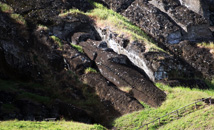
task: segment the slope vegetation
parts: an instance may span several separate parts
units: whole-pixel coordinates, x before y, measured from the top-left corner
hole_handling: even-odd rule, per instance
[[[178,87],[172,88],[168,86],[160,84],[156,85],[167,93],[167,98],[165,102],[158,108],[152,108],[148,107],[144,110],[125,115],[115,120],[114,125],[116,127],[119,129],[136,129],[145,124],[153,120],[173,111],[189,104],[196,101],[197,99],[212,97],[214,96],[214,90],[207,90],[191,89],[182,87]],[[214,106],[208,106],[204,103],[199,103],[200,107],[196,110],[195,111],[194,106],[189,108],[186,113],[177,120],[177,115],[173,116],[168,116],[162,119],[161,120],[161,126],[158,125],[158,121],[153,124],[149,124],[149,129],[198,129],[213,128],[213,124],[212,123],[214,120],[211,114],[214,110]],[[146,130],[146,127],[141,128]]]
[[[53,130],[81,130],[105,130],[107,129],[100,125],[90,125],[81,123],[73,122],[60,121],[54,122],[39,122],[25,121],[21,121],[13,120],[15,121],[0,122],[0,126],[1,126],[0,130],[29,130],[33,129],[46,130],[46,129]]]

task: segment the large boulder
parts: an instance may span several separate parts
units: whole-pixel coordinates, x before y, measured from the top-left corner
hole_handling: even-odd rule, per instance
[[[176,22],[176,24],[180,26],[185,32],[183,33],[184,37],[184,39],[193,40],[206,39],[211,39],[212,37],[212,33],[209,28],[209,22],[202,16],[188,9],[188,8],[181,5],[180,4],[178,0],[151,0],[153,1],[149,1],[149,3],[153,4],[153,5],[161,10],[161,11],[165,13]]]
[[[147,76],[142,73],[141,73],[134,69],[134,66],[133,66],[127,62],[126,57],[122,57],[114,52],[110,51],[103,50],[99,48],[98,47],[100,43],[99,41],[88,40],[87,42],[80,42],[82,43],[78,44],[82,46],[84,51],[88,56],[91,60],[94,60],[100,72],[104,77],[117,86],[120,90],[125,91],[126,91],[137,99],[141,101],[143,101],[154,107],[161,105],[162,101],[164,101],[166,94],[158,88],[151,82]]]
[[[125,114],[143,109],[144,108],[143,105],[140,104],[140,102],[130,95],[125,92],[120,91],[119,89],[103,77],[102,76],[101,74],[97,73],[90,73],[83,75],[83,77],[82,78],[84,82],[85,83],[95,88],[96,92],[99,96],[101,98],[102,102],[108,102],[112,103],[108,105],[112,105],[119,113],[124,114]]]
[[[138,0],[137,0],[131,4],[123,13],[124,16],[128,18],[134,23],[144,30],[147,33],[151,34],[154,38],[158,40],[162,39],[164,42],[172,44],[178,43],[181,41],[182,37],[182,31],[179,26],[174,23],[174,22],[170,20],[170,18],[158,9],[152,5],[148,3]]]
[[[214,70],[213,72],[214,64],[214,57],[210,50],[202,47],[197,46],[197,44],[187,41],[183,41],[177,45],[173,45],[169,46],[170,50],[172,50],[175,54],[180,56],[182,58],[189,64],[199,72],[201,72],[205,78],[206,77],[208,79],[212,79],[214,75]]]
[[[154,51],[149,48],[149,44],[153,44],[152,43],[148,43],[148,41],[138,41],[130,42],[130,40],[125,37],[122,37],[117,34],[113,32],[108,28],[97,28],[98,31],[103,40],[107,43],[108,47],[112,48],[116,53],[121,54],[122,54],[128,57],[131,62],[136,66],[143,70],[146,74],[153,82],[161,80],[165,80],[168,79],[168,80],[176,78],[190,78],[196,76],[201,76],[200,74],[196,73],[196,72],[193,67],[187,64],[179,58],[161,50],[156,50]]]

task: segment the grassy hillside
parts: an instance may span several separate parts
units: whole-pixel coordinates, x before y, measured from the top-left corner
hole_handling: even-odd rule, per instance
[[[213,115],[214,111],[214,106],[207,106],[206,108],[199,110],[188,115],[178,120],[173,121],[167,124],[166,125],[159,128],[161,130],[176,130],[180,129],[193,130],[213,130],[214,128],[214,119]]]
[[[125,115],[115,120],[114,125],[116,127],[119,129],[136,129],[140,127],[140,126],[149,122],[156,118],[160,117],[174,110],[178,109],[195,101],[198,99],[205,98],[212,96],[213,98],[214,94],[214,90],[206,90],[192,89],[181,87],[169,88],[171,87],[167,86],[161,84],[157,84],[158,87],[163,90],[167,93],[167,98],[165,102],[163,103],[161,107],[157,108],[150,108],[148,107],[144,110]],[[214,111],[214,106],[209,106],[204,103],[199,103],[197,104],[201,106],[196,110],[195,110],[194,106],[189,108],[186,113],[185,113],[178,118],[180,119],[176,121],[177,115],[173,116],[171,116],[161,119],[162,127],[158,126],[158,121],[154,124],[149,126],[151,130],[152,129],[164,129],[162,130],[171,129],[199,129],[212,128],[214,127],[213,125],[214,119],[211,113]],[[141,129],[145,129],[147,127],[145,127]]]
[[[12,121],[5,121],[1,122],[0,120],[0,130],[32,130],[103,130],[107,129],[105,128],[100,125],[90,125],[81,123],[73,122],[60,121],[54,122],[41,122],[23,121],[19,121],[16,120]]]

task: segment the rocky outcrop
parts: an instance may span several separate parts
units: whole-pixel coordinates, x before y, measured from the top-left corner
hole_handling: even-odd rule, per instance
[[[56,4],[56,9],[65,8],[63,3],[53,3],[45,9],[43,9],[42,1],[37,1],[35,10],[31,8],[31,1],[26,2],[22,1],[19,3],[13,3],[13,1],[9,1],[17,13],[24,15],[27,21],[27,25],[22,25],[11,19],[8,14],[1,12],[0,19],[1,38],[0,43],[0,58],[2,59],[0,65],[0,75],[2,79],[11,79],[41,83],[45,86],[50,86],[51,89],[47,91],[42,91],[42,93],[29,89],[33,86],[25,87],[21,86],[19,91],[30,93],[35,93],[39,96],[47,96],[52,98],[51,94],[55,91],[62,96],[56,96],[51,100],[56,100],[56,98],[60,98],[61,102],[52,102],[48,104],[37,101],[34,99],[26,98],[17,99],[22,93],[17,92],[12,102],[0,102],[0,110],[1,120],[9,119],[42,120],[45,118],[58,118],[62,116],[66,119],[88,123],[96,122],[97,123],[101,123],[107,126],[112,119],[121,115],[138,110],[143,109],[143,107],[138,100],[129,94],[117,89],[115,85],[111,85],[111,89],[108,89],[108,81],[99,74],[96,79],[88,77],[89,83],[93,82],[93,84],[86,85],[84,86],[79,78],[85,73],[85,69],[89,67],[96,67],[96,64],[86,55],[78,51],[71,43],[76,44],[86,41],[89,39],[100,41],[102,40],[94,27],[92,20],[85,15],[79,14],[58,17],[58,13],[53,9],[52,4]],[[10,111],[11,115],[8,115],[5,104],[13,107],[14,111]],[[53,10],[52,18],[44,12],[50,9]],[[25,9],[17,8],[23,4],[27,4],[29,4],[29,11],[26,5]],[[103,85],[102,89],[99,89],[93,85],[99,81],[99,85]],[[43,16],[37,17],[37,13],[43,13]],[[43,22],[46,26],[36,25]],[[43,19],[47,15],[47,22]],[[57,42],[53,37],[60,39]],[[46,5],[48,2],[44,0],[44,5]],[[32,13],[36,13],[34,15],[29,15]],[[98,92],[98,96],[94,95]],[[37,11],[40,9],[41,12]],[[111,96],[105,95],[110,94]]]
[[[202,72],[202,67],[203,70],[208,69],[204,66],[207,66],[205,62],[202,62],[200,66],[197,60],[191,60],[191,58],[183,58],[188,56],[183,56],[177,53],[183,49],[177,46],[183,46],[183,48],[188,48],[191,46],[189,43],[180,45],[178,44],[184,40],[195,42],[199,42],[203,40],[213,40],[212,28],[210,25],[210,18],[204,15],[199,14],[186,4],[184,4],[185,2],[190,3],[193,8],[194,4],[200,1],[194,1],[164,0],[156,0],[146,1],[135,0],[126,10],[121,13],[124,17],[125,15],[129,20],[137,25],[143,30],[150,35],[159,42],[165,44],[160,46],[165,49],[167,48],[170,50],[169,55],[164,53],[150,52],[146,54],[143,54],[144,56],[135,49],[135,56],[130,54],[134,52],[128,49],[130,45],[123,41],[118,39],[117,35],[111,34],[115,40],[108,36],[108,32],[105,34],[105,29],[100,31],[101,36],[103,36],[109,45],[110,47],[114,48],[115,52],[126,55],[135,65],[144,70],[151,80],[168,78],[171,79],[176,79],[175,75],[179,75],[178,77],[192,78],[193,77],[202,77],[202,73],[206,78],[212,79],[213,74],[206,72],[208,71]],[[208,10],[207,11],[203,5],[207,6],[211,5],[212,1],[201,2],[200,0],[201,5],[196,5],[206,10],[207,14],[210,14]],[[153,56],[161,57],[166,60],[149,60],[152,59],[158,59]],[[207,49],[208,54],[201,54],[204,56],[211,55]],[[212,68],[212,64],[210,61],[208,66]],[[141,46],[145,45],[141,45],[137,48],[143,50]],[[172,49],[174,45],[176,49]],[[192,48],[198,49],[196,46]],[[203,58],[199,60],[203,61]],[[196,67],[198,64],[200,67]],[[170,67],[163,67],[165,66],[170,66]],[[175,68],[171,67],[172,66],[175,66]],[[210,9],[212,10],[212,6]]]
[[[150,49],[148,49],[146,41],[142,42],[144,41],[138,42],[139,41],[130,42],[130,40],[126,38],[122,37],[117,34],[113,32],[108,28],[97,28],[98,31],[103,40],[107,43],[108,47],[112,48],[113,50],[119,54],[122,54],[127,56],[132,63],[144,71],[150,79],[151,80],[155,82],[156,81],[167,79],[169,80],[171,79],[175,79],[181,77],[185,77],[187,78],[196,76],[200,76],[200,74],[197,74],[192,67],[187,64],[177,57],[174,56],[160,50],[152,51],[147,51]]]
[[[132,3],[126,11],[124,11],[123,15],[128,18],[134,23],[144,30],[145,32],[150,34],[156,39],[167,43],[174,44],[179,43],[182,39],[182,29],[176,24],[172,21],[171,22],[170,18],[163,13],[158,9],[152,5],[139,0],[136,0],[136,1]]]
[[[183,33],[184,36],[184,39],[192,40],[203,39],[207,39],[212,37],[212,34],[209,28],[209,24],[207,20],[203,17],[196,13],[188,9],[187,7],[181,6],[179,1],[173,0],[153,0],[148,2],[150,3],[161,10],[163,12],[167,14],[172,20],[176,22],[176,24],[180,26],[185,32]],[[188,34],[184,34],[185,33],[187,33]]]
[[[156,0],[149,1],[145,1],[135,0],[126,10],[121,13],[124,16],[130,19],[130,20],[141,28],[146,32],[152,35],[155,39],[164,43],[175,44],[176,44],[183,40],[190,40],[192,41],[206,39],[212,39],[212,33],[210,29],[209,20],[206,16],[202,16],[192,11],[191,12],[191,8],[181,5],[180,1],[178,0],[164,0],[154,1]],[[105,2],[109,5],[114,5],[113,2],[107,1],[109,2]],[[116,11],[118,10],[111,6],[110,7]],[[124,3],[124,0],[123,2],[120,3]],[[120,4],[116,5],[119,6]]]
[[[70,15],[64,17],[58,21],[58,24],[48,30],[41,33],[41,30],[38,30],[34,33],[38,36],[40,36],[41,42],[48,44],[53,48],[57,46],[52,39],[47,38],[49,34],[59,37],[64,44],[61,48],[59,46],[55,48],[61,49],[60,53],[63,55],[65,67],[67,69],[70,71],[74,71],[78,77],[87,77],[80,79],[83,83],[86,79],[90,87],[97,93],[99,97],[102,102],[101,103],[105,106],[106,110],[102,111],[103,112],[98,114],[106,120],[111,120],[116,117],[126,113],[131,112],[138,110],[143,109],[143,107],[138,100],[127,94],[115,88],[115,86],[112,86],[112,89],[109,89],[107,82],[100,74],[96,74],[91,78],[84,74],[85,69],[89,67],[94,67],[93,61],[85,54],[72,47],[70,41],[74,41],[72,43],[80,44],[88,39],[100,40],[99,36],[92,24],[89,18],[84,15],[79,14],[75,16],[75,19],[68,19],[75,15],[70,14]],[[112,97],[107,97],[106,93],[110,94]],[[119,105],[123,106],[127,107],[119,107]],[[128,107],[125,105],[129,105],[131,107]],[[96,110],[100,112],[100,110]],[[99,86],[102,85],[103,87]]]
[[[195,12],[208,19],[211,26],[214,26],[214,1],[212,0],[205,0],[207,1],[201,0],[193,0],[195,1],[187,0],[179,0],[181,4],[185,6],[189,9]],[[213,29],[212,31],[214,31]]]
[[[214,71],[213,70],[214,66],[214,62],[213,62],[214,57],[212,53],[211,53],[209,49],[203,48],[198,47],[197,44],[189,42],[190,41],[184,41],[180,43],[177,45],[173,45],[168,47],[175,53],[175,54],[180,56],[187,61],[188,65],[189,64],[197,70],[203,74],[203,76],[207,78],[208,79],[212,79],[214,75]]]
[[[187,0],[179,0],[181,4],[185,6],[191,10],[192,10],[197,13],[201,15],[202,16],[208,17],[207,16],[209,15],[207,11],[209,7],[210,3],[212,0],[203,1],[201,0],[193,0],[195,1]]]
[[[101,74],[97,73],[90,73],[82,76],[82,80],[87,84],[96,89],[96,93],[98,94],[101,99],[102,102],[109,102],[108,105],[110,105],[114,106],[114,108],[122,114],[124,114],[132,112],[143,109],[143,107],[138,100],[137,100],[130,95],[117,89],[118,88],[104,78],[103,78]]]
[[[110,81],[117,86],[120,90],[124,91],[124,89],[128,90],[128,93],[132,95],[139,100],[147,103],[152,106],[159,106],[161,103],[165,98],[166,94],[159,89],[144,75],[135,70],[133,66],[129,64],[129,61],[125,56],[119,55],[111,51],[105,50],[105,48],[99,48],[97,47],[101,45],[99,41],[94,41],[88,40],[87,42],[83,42],[79,43],[83,48],[84,52],[88,55],[91,60],[94,60],[101,74]]]
[[[25,16],[26,20],[30,21],[30,23],[34,23],[43,24],[47,25],[54,24],[55,18],[57,16],[64,10],[68,10],[72,8],[76,8],[80,10],[85,11],[92,9],[94,7],[86,0],[71,0],[73,1],[65,0],[57,0],[53,1],[47,0],[21,0],[18,2],[17,2],[13,0],[8,0],[10,1],[6,1],[7,4],[12,6],[15,12],[24,16]]]

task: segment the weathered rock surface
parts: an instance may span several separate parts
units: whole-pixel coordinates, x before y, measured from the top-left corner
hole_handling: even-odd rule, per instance
[[[181,4],[187,7],[197,13],[203,16],[205,16],[209,15],[208,12],[207,12],[210,5],[208,4],[210,4],[212,0],[205,0],[207,1],[197,0],[192,1],[190,0],[179,0]]]
[[[154,6],[158,8],[163,12],[165,13],[176,22],[176,24],[180,26],[185,32],[182,34],[188,36],[184,36],[184,39],[192,40],[203,39],[203,38],[207,39],[212,37],[212,34],[209,28],[209,24],[207,20],[205,18],[198,14],[181,5],[180,4],[178,0],[153,0],[148,2],[154,5]],[[186,33],[188,34],[185,34]]]
[[[103,78],[101,74],[95,73],[91,73],[83,75],[82,80],[83,78],[84,83],[86,83],[92,87],[95,87],[97,93],[103,102],[109,102],[109,105],[111,105],[118,111],[122,114],[124,114],[139,110],[143,109],[143,107],[138,100],[137,100],[130,95],[125,92],[120,91],[119,89],[107,80],[104,78]]]
[[[135,0],[126,10],[122,12],[122,15],[128,18],[134,23],[144,30],[146,32],[150,34],[157,40],[165,43],[176,44],[185,39],[186,40],[190,40],[192,41],[204,39],[212,39],[212,33],[210,29],[209,18],[202,15],[202,16],[190,10],[192,9],[188,6],[186,7],[182,5],[181,4],[179,0],[161,0],[157,1],[153,0],[149,1],[144,0],[146,1]],[[115,6],[110,6],[111,5],[115,5],[112,1],[107,1],[106,3],[114,10],[117,11],[118,8],[123,7],[119,4],[116,4],[120,7],[115,8]],[[128,4],[129,2],[127,1],[119,2]],[[210,11],[207,12],[210,14]]]
[[[181,4],[185,6],[189,9],[195,12],[208,19],[211,26],[214,26],[214,1],[212,0],[193,0],[195,1],[189,0],[179,0]]]
[[[209,50],[205,48],[201,48],[197,46],[197,44],[186,41],[184,41],[180,43],[177,45],[173,45],[168,47],[177,55],[178,55],[187,61],[190,65],[203,74],[206,78],[211,79],[213,78],[214,74],[213,67],[214,69],[214,58],[213,54]]]
[[[155,51],[157,52],[151,51],[147,52],[148,48],[146,48],[146,43],[142,42],[144,41],[139,42],[135,41],[131,43],[128,39],[118,36],[118,35],[107,28],[101,29],[103,28],[97,28],[98,31],[103,40],[108,44],[108,46],[112,48],[116,53],[125,55],[129,58],[131,62],[143,70],[152,81],[157,81],[165,79],[172,79],[182,77],[188,78],[196,76],[200,76],[200,74],[197,74],[192,67],[187,64],[177,57],[173,56],[166,52],[160,51]]]
[[[105,3],[111,8],[117,12],[122,12],[130,6],[133,1],[134,3],[134,0],[103,0],[104,4]]]
[[[152,53],[145,54],[147,58],[139,57],[142,55],[135,49],[134,49],[137,56],[136,61],[131,54],[132,52],[128,51],[127,43],[120,45],[124,41],[113,40],[107,36],[110,35],[104,31],[100,31],[100,34],[104,33],[105,40],[110,41],[109,46],[114,49],[116,53],[127,55],[132,62],[140,68],[144,70],[151,80],[158,79],[163,79],[167,77],[173,79],[175,75],[179,75],[178,77],[184,77],[188,78],[195,77],[202,77],[202,73],[206,78],[212,79],[213,74],[206,72],[208,71],[202,72],[202,67],[203,70],[208,69],[204,66],[207,66],[205,62],[199,64],[196,60],[191,60],[191,58],[183,58],[178,52],[183,49],[178,47],[180,42],[184,40],[199,42],[203,40],[213,40],[212,28],[210,22],[212,11],[212,0],[204,2],[196,0],[197,1],[171,0],[157,0],[145,1],[135,0],[126,10],[120,13],[130,19],[130,21],[134,23],[147,33],[151,35],[155,39],[160,42],[164,44],[164,49],[169,48],[170,52],[170,56],[162,53],[158,53],[152,54]],[[197,6],[201,8],[210,16],[202,15],[193,9],[192,8]],[[153,54],[154,55],[167,59],[160,61],[154,61],[149,59],[154,58]],[[187,48],[192,45],[185,44],[187,45],[182,44],[183,48]],[[207,55],[204,51],[204,56],[210,55],[210,53],[207,49]],[[213,63],[209,62],[209,67],[213,68],[212,64]],[[177,46],[176,49],[170,49],[174,47],[172,46]],[[144,48],[138,47],[141,51]],[[143,60],[145,63],[138,63]],[[191,3],[191,7],[187,5]],[[203,61],[203,57],[199,60]],[[163,67],[167,65],[171,67]],[[200,67],[196,67],[198,64]],[[175,56],[173,59],[172,55]],[[204,7],[209,6],[211,7]],[[207,10],[205,9],[210,8]],[[157,68],[159,69],[152,69]]]
[[[171,21],[169,17],[163,13],[158,9],[152,5],[139,0],[136,0],[136,1],[132,3],[126,11],[124,11],[123,15],[128,18],[134,23],[144,30],[146,32],[150,34],[156,39],[158,40],[162,40],[167,43],[173,44],[178,43],[182,40],[182,29],[176,24],[172,21]]]
[[[145,76],[141,73],[131,67],[131,65],[127,64],[128,62],[127,58],[123,56],[121,56],[113,52],[106,51],[98,48],[100,41],[95,41],[89,40],[86,42],[81,42],[80,44],[83,48],[84,52],[88,55],[90,59],[95,61],[98,68],[101,74],[110,81],[114,84],[121,90],[128,89],[128,93],[132,95],[139,100],[143,101],[147,103],[152,106],[159,106],[161,103],[165,98],[166,94],[159,89]]]
[[[26,19],[30,21],[31,23],[48,24],[46,25],[54,24],[55,18],[62,11],[66,9],[67,10],[71,9],[72,8],[76,8],[80,10],[85,11],[89,10],[93,8],[90,3],[86,0],[71,0],[73,1],[67,0],[56,0],[52,1],[48,0],[20,0],[19,2],[12,0],[6,0],[5,2],[13,7],[15,12],[22,15],[26,17]]]
[[[84,73],[85,69],[92,66],[93,68],[93,61],[89,59],[86,55],[78,51],[77,49],[73,48],[69,41],[73,41],[75,43],[79,43],[83,42],[88,39],[94,39],[99,40],[100,38],[98,34],[92,25],[91,22],[86,16],[80,15],[75,16],[75,19],[71,19],[69,20],[67,19],[74,16],[71,15],[67,15],[69,16],[63,18],[63,19],[57,22],[59,23],[49,30],[49,33],[45,33],[41,34],[40,35],[41,31],[38,31],[35,33],[41,37],[39,38],[44,40],[43,43],[50,44],[53,48],[54,46],[52,39],[48,40],[48,34],[50,34],[59,37],[63,41],[65,42],[62,48],[61,49],[60,54],[63,55],[64,60],[65,68],[69,70],[74,71],[80,76]],[[104,99],[108,101],[101,102],[107,110],[103,110],[101,111],[98,107],[99,116],[101,116],[94,120],[99,122],[100,117],[105,118],[101,120],[105,123],[104,119],[109,121],[113,119],[114,118],[126,113],[131,112],[142,109],[143,107],[138,101],[131,96],[128,95],[124,93],[119,90],[114,88],[113,87],[111,91],[109,91],[109,86],[106,86],[107,81],[100,75],[96,77],[98,78],[92,77],[94,78],[88,78],[88,82],[93,83],[92,85],[90,84],[95,91],[97,93],[101,93],[99,96],[100,100]],[[87,38],[82,40],[81,36],[85,35],[86,32],[90,32],[91,37],[85,37]],[[110,98],[106,96],[108,95],[103,94],[102,91],[110,93],[113,96]],[[101,84],[103,84],[102,90],[100,89],[95,89]],[[124,105],[128,105],[131,107],[119,107],[119,104]],[[99,84],[97,87],[94,87],[94,83],[95,84]],[[65,25],[70,25],[69,28],[64,26]],[[123,99],[119,96],[118,95],[123,95]],[[133,100],[131,104],[130,106],[129,104],[131,100]],[[95,80],[99,80],[97,82],[93,81]],[[67,35],[61,35],[64,34],[67,33]],[[124,99],[130,99],[127,101]],[[72,40],[70,39],[68,38],[72,38]],[[116,94],[113,93],[117,93],[117,96]],[[57,30],[62,30],[60,31]],[[116,101],[121,101],[119,102]]]

